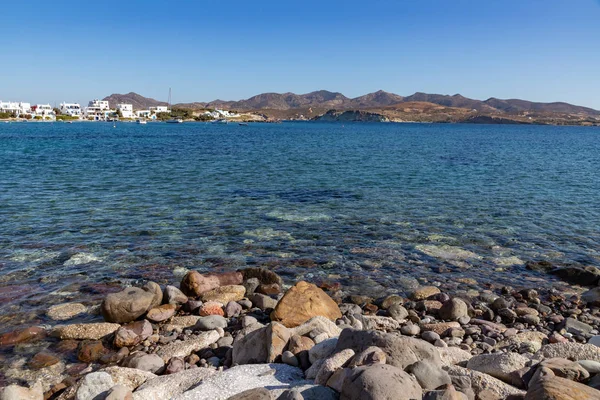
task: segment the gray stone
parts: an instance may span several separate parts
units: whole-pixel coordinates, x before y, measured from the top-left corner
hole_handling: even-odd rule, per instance
[[[512,395],[519,396],[524,396],[525,392],[489,375],[476,371],[461,367],[456,365],[446,366],[444,368],[448,373],[451,376],[453,384],[456,384],[456,377],[466,377],[470,379],[473,390],[477,396],[482,392],[488,391],[494,395],[496,399],[504,399]]]
[[[282,362],[288,365],[296,367],[299,367],[299,362],[295,355],[292,352],[288,351],[284,351],[282,355]]]
[[[345,349],[332,355],[324,361],[315,378],[315,383],[321,385],[326,385],[329,379],[333,374],[337,370],[343,368],[350,360],[356,353],[351,349]]]
[[[285,391],[276,399],[279,400],[304,400],[304,398],[300,392],[296,389],[289,389]]]
[[[593,327],[585,323],[572,318],[566,318],[563,323],[563,328],[568,332],[575,335],[588,335],[593,329]]]
[[[246,290],[246,295],[249,296],[253,294],[260,284],[260,281],[256,278],[249,278],[242,283]]]
[[[406,368],[406,372],[412,373],[423,390],[433,390],[443,385],[451,384],[450,378],[447,372],[443,370],[440,366],[427,362],[419,361]]]
[[[431,331],[424,331],[426,332],[422,332],[421,337],[422,339],[427,341],[431,343],[436,341],[440,339],[440,335],[435,332]]]
[[[402,334],[411,336],[415,336],[419,335],[420,331],[420,327],[417,325],[412,323],[402,326],[401,331]]]
[[[262,364],[258,365],[242,365],[231,368],[223,372],[204,379],[202,383],[178,396],[173,397],[174,400],[224,400],[250,389],[265,387],[285,390],[299,384],[307,384],[308,382],[303,379],[303,374],[300,369],[283,364]]]
[[[274,299],[269,296],[263,294],[255,293],[248,296],[249,300],[251,301],[254,306],[260,308],[261,310],[274,309],[278,302]]]
[[[209,331],[213,330],[217,328],[226,328],[228,323],[226,318],[222,316],[218,315],[210,315],[203,317],[199,318],[195,325],[192,329],[195,330]]]
[[[348,367],[351,368],[368,365],[377,364],[385,364],[387,358],[385,352],[378,347],[374,346],[371,346],[360,352],[355,355],[349,363]]]
[[[153,329],[151,324],[146,320],[141,321],[136,321],[122,326],[115,332],[114,345],[119,348],[127,346],[134,346],[142,342],[153,334]]]
[[[325,333],[328,338],[338,337],[342,330],[333,322],[327,318],[321,316],[317,316],[310,319],[301,325],[297,327],[289,329],[293,335],[304,336],[310,333],[317,334]]]
[[[315,363],[318,359],[324,359],[328,357],[335,351],[338,340],[337,338],[332,338],[316,344],[308,351],[309,357],[311,364]]]
[[[443,303],[442,307],[438,310],[438,314],[442,319],[455,321],[462,317],[468,316],[468,307],[466,303],[462,300],[457,298],[453,298]]]
[[[387,363],[402,369],[418,361],[429,361],[441,367],[441,360],[438,352],[436,348],[425,341],[404,336],[394,333],[385,333],[374,331],[358,331],[348,328],[342,331],[336,348],[336,352],[346,348],[351,348],[358,353],[371,346],[376,346],[382,349],[386,353]]]
[[[345,380],[339,400],[376,400],[383,399],[406,400],[421,399],[422,395],[421,389],[415,378],[398,368],[391,365],[379,364],[376,365],[359,367],[353,370],[351,375]]]
[[[153,379],[157,377],[156,375],[150,372],[139,370],[139,369],[115,366],[111,366],[102,370],[104,372],[108,373],[112,378],[115,384],[123,385],[133,391],[135,390],[147,381]]]
[[[398,304],[392,304],[387,310],[388,314],[395,320],[400,322],[401,321],[405,321],[408,316],[408,311],[402,305]]]
[[[178,341],[172,342],[161,347],[159,349],[156,353],[159,356],[167,363],[172,357],[179,357],[184,358],[195,352],[208,347],[217,341],[220,337],[219,333],[216,331],[201,332],[197,337],[193,337],[182,342]]]
[[[265,363],[268,358],[268,335],[267,328],[259,324],[253,324],[245,328],[248,332],[242,335],[239,332],[233,343],[232,356],[233,364],[246,364]],[[253,329],[254,326],[258,329]]]
[[[163,298],[163,293],[160,287],[156,282],[149,281],[141,288],[145,291],[152,294],[153,298],[150,305],[148,309],[152,309],[153,308],[158,307],[162,304]]]
[[[586,360],[580,360],[576,362],[583,367],[588,373],[593,374],[600,374],[600,362],[596,361]]]
[[[112,378],[107,372],[95,372],[87,374],[83,377],[80,385],[76,393],[75,400],[95,400],[97,396],[101,395],[111,389],[115,385]]]
[[[79,315],[83,314],[87,312],[87,307],[80,303],[65,303],[61,304],[52,306],[48,309],[47,314],[49,318],[55,321],[62,321],[71,319]]]
[[[526,357],[517,353],[507,352],[509,353],[503,353],[483,354],[472,357],[467,364],[467,368],[487,374],[510,384],[514,384],[512,374],[516,371],[524,368],[529,365],[530,360]]]
[[[193,368],[174,374],[161,376],[148,380],[133,393],[133,400],[149,400],[170,399],[180,395],[191,388],[194,387],[207,378],[214,375],[217,371],[207,368]]]
[[[174,286],[166,286],[164,293],[164,297],[163,302],[166,304],[176,304],[180,305],[184,304],[188,302],[188,298],[181,290]]]
[[[272,400],[273,398],[270,391],[268,389],[260,387],[261,388],[250,389],[232,396],[226,400]]]
[[[242,306],[238,303],[233,301],[229,301],[225,307],[225,316],[228,318],[238,317],[241,313],[243,310]]]
[[[117,293],[108,294],[103,301],[101,307],[102,313],[106,322],[123,323],[132,322],[147,312],[153,305],[155,294],[139,288],[131,287]]]
[[[124,366],[129,368],[133,368],[154,373],[160,372],[164,368],[165,364],[164,360],[156,354],[148,354],[141,352],[137,352],[127,358],[124,362]]]
[[[594,345],[598,347],[600,347],[600,335],[594,335],[588,340],[588,344]]]

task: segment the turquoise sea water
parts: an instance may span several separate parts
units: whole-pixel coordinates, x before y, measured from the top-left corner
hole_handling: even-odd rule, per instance
[[[43,313],[48,305],[72,300],[93,304],[115,286],[151,278],[162,284],[178,282],[186,268],[207,271],[259,266],[271,267],[289,282],[301,278],[316,282],[341,282],[343,290],[375,295],[395,292],[404,293],[416,285],[418,279],[459,285],[460,278],[474,278],[481,284],[552,285],[552,279],[524,270],[525,261],[545,259],[558,264],[600,265],[600,128],[574,127],[400,124],[352,124],[298,123],[239,125],[183,124],[136,124],[81,123],[69,124],[16,123],[0,125],[0,315],[3,331],[14,325],[46,321]]]

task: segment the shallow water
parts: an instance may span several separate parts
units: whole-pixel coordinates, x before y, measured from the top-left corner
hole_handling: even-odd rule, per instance
[[[552,285],[552,280],[525,270],[525,261],[545,259],[556,264],[600,265],[600,129],[579,127],[401,124],[351,124],[299,123],[239,125],[183,124],[125,124],[84,123],[68,124],[0,124],[0,319],[1,331],[18,325],[45,322],[44,312],[49,305],[74,300],[94,305],[108,291],[138,280],[153,279],[161,283],[176,283],[187,269],[227,270],[260,265],[272,268],[289,282],[301,278],[317,282],[341,282],[345,289],[373,295],[410,290],[419,279],[454,284],[461,278],[473,278],[484,284]]]

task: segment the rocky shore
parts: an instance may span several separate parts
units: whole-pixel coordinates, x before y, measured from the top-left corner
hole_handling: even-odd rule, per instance
[[[589,287],[582,295],[566,295],[554,290],[539,292],[533,288],[443,292],[435,285],[418,287],[408,296],[391,295],[380,299],[357,295],[345,296],[339,285],[316,285],[302,281],[289,286],[277,274],[265,268],[250,268],[228,273],[204,275],[190,270],[178,285],[162,287],[154,282],[109,294],[95,310],[74,302],[52,306],[46,312],[52,326],[33,326],[0,335],[2,370],[0,400],[62,400],[229,399],[236,400],[362,399],[485,400],[508,399],[552,399],[559,400],[600,399],[600,298],[600,270],[591,267],[564,269],[557,273],[564,280]],[[70,320],[87,313],[102,315],[103,322],[69,324]],[[530,263],[527,268],[544,270],[549,267],[543,263]],[[8,351],[17,357],[7,358]]]

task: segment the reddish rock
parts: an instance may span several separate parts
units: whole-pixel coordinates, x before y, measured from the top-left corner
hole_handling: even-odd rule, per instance
[[[217,315],[224,316],[223,304],[213,301],[209,301],[205,303],[199,308],[199,315],[202,316]]]
[[[80,348],[78,354],[78,359],[85,363],[89,363],[94,362],[100,359],[104,355],[109,351],[103,346],[102,341],[90,341],[86,340],[81,343]]]
[[[64,354],[74,352],[79,346],[79,342],[80,341],[68,339],[70,340],[63,340],[58,343],[54,348],[54,349],[57,353]]]
[[[0,335],[0,346],[14,345],[19,343],[43,339],[46,335],[46,331],[42,328],[38,327],[28,327],[28,328],[17,330]]]
[[[36,354],[28,363],[28,367],[35,370],[51,366],[58,363],[59,359],[54,355],[47,352],[43,351]]]
[[[177,307],[175,304],[167,304],[150,309],[145,317],[150,320],[154,322],[161,322],[165,321],[170,318],[174,315]]]
[[[256,290],[257,293],[259,293],[267,295],[275,295],[280,293],[281,291],[280,285],[276,283],[272,283],[272,284],[260,284]]]
[[[208,291],[224,285],[240,285],[243,281],[243,275],[239,272],[232,272],[220,274],[211,274],[203,275],[196,271],[191,271],[186,274],[181,283],[180,286],[181,291],[186,295],[192,297],[197,297]]]
[[[134,346],[151,336],[153,332],[152,325],[146,319],[141,321],[136,321],[122,326],[115,332],[114,345],[119,348],[127,346]]]
[[[280,322],[287,327],[296,327],[316,316],[322,316],[334,321],[342,316],[338,306],[335,301],[315,285],[301,281],[289,289],[278,303],[271,315],[271,320]]]

